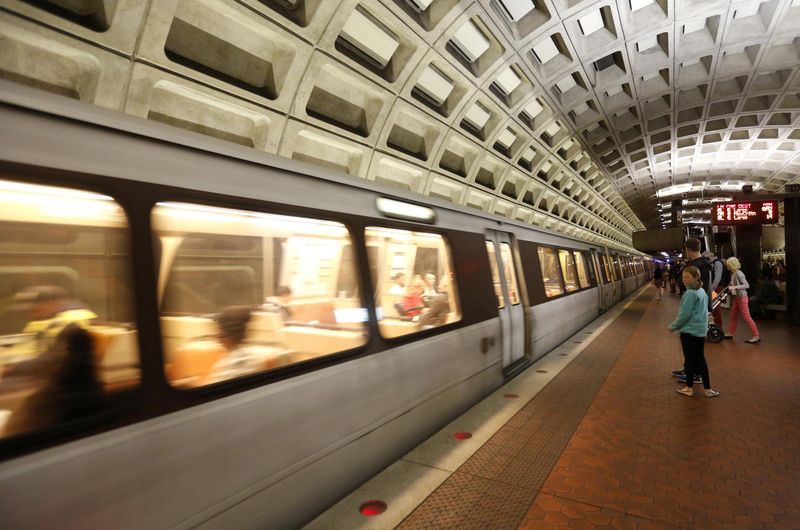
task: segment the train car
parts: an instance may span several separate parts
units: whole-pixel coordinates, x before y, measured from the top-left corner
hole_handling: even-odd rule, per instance
[[[294,528],[304,524],[622,299],[623,288],[608,249],[499,217],[377,185],[210,138],[0,82],[0,311],[4,316],[0,330],[0,528]]]

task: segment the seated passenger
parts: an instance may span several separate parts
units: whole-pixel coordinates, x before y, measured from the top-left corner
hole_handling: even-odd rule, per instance
[[[440,293],[430,299],[428,307],[419,319],[420,329],[425,329],[440,326],[445,324],[450,310],[450,305],[448,292],[447,288],[449,284],[448,274],[444,274],[439,284]]]
[[[210,374],[204,384],[227,380],[260,371],[262,359],[254,350],[242,344],[246,335],[246,328],[251,316],[252,308],[245,306],[234,306],[226,308],[216,316],[216,321],[219,327],[219,340],[225,350],[225,354],[212,366]]]
[[[69,299],[65,290],[55,286],[37,286],[23,289],[15,295],[15,302],[8,311],[22,313],[27,321],[21,333],[27,336],[23,341],[2,350],[2,360],[4,364],[13,363],[4,368],[4,378],[9,378],[4,383],[4,388],[7,392],[14,385],[48,377],[53,368],[63,360],[63,349],[53,347],[55,340],[64,329],[72,323],[79,328],[87,328],[97,316],[80,302]]]
[[[400,303],[400,308],[402,311],[402,316],[416,316],[422,313],[424,306],[423,296],[424,288],[424,282],[421,280],[416,280],[407,288],[404,296]]]
[[[100,412],[106,407],[106,398],[95,371],[92,339],[89,332],[74,323],[70,323],[58,334],[50,348],[53,363],[48,371],[40,374],[47,377],[47,382],[37,391],[26,399],[19,408],[12,413],[3,432],[4,436],[39,430],[90,416]]]
[[[291,320],[292,315],[291,308],[287,305],[291,302],[292,293],[291,288],[285,285],[281,285],[276,288],[275,292],[275,296],[268,297],[264,305],[264,309],[271,311],[280,312],[285,321]]]
[[[427,273],[424,277],[424,287],[423,298],[430,298],[436,296],[438,293],[436,286],[436,279],[435,275],[431,273]]]
[[[392,278],[392,284],[388,291],[388,295],[403,295],[406,289],[405,285],[406,277],[405,273],[401,272],[397,272]]]

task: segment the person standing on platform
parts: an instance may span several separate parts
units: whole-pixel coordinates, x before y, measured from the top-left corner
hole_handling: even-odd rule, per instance
[[[724,261],[719,258],[711,251],[705,251],[702,256],[708,261],[712,269],[711,282],[709,288],[710,302],[713,302],[717,295],[721,293],[730,282],[730,275]],[[720,304],[712,311],[714,323],[719,327],[723,327],[722,314]]]
[[[684,358],[686,382],[684,387],[676,390],[680,395],[693,396],[693,386],[695,374],[700,374],[706,397],[717,397],[719,393],[711,388],[709,372],[704,355],[704,348],[705,340],[708,329],[708,297],[702,287],[703,285],[698,268],[690,265],[683,270],[682,280],[687,289],[682,298],[678,315],[670,324],[668,328],[670,332],[679,331]]]
[[[653,279],[654,285],[657,291],[657,300],[662,300],[663,293],[664,289],[664,277],[666,273],[662,268],[660,263],[657,263],[653,272]]]
[[[733,339],[737,326],[739,313],[741,313],[743,319],[753,333],[752,337],[745,342],[753,344],[761,342],[759,331],[749,312],[747,289],[749,285],[745,276],[741,270],[741,264],[737,258],[731,257],[725,262],[731,274],[731,281],[729,286],[732,296],[732,305],[728,332],[725,336],[726,339]]]

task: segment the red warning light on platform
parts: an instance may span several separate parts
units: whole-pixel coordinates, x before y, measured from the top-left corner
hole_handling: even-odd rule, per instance
[[[468,439],[472,437],[472,434],[469,432],[457,432],[452,436],[458,440],[464,440]]]
[[[360,513],[365,516],[375,516],[380,514],[386,511],[388,505],[384,502],[379,500],[370,500],[361,505],[359,508]]]
[[[718,203],[713,206],[712,213],[712,223],[721,225],[766,224],[779,223],[779,206],[778,201],[774,200],[769,201],[747,201]]]

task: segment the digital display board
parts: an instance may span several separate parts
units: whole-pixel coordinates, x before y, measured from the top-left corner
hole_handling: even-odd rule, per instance
[[[760,224],[765,224],[778,223],[779,219],[779,208],[778,201],[774,200],[768,201],[743,201],[718,203],[713,205],[712,214],[712,223],[723,225]]]

